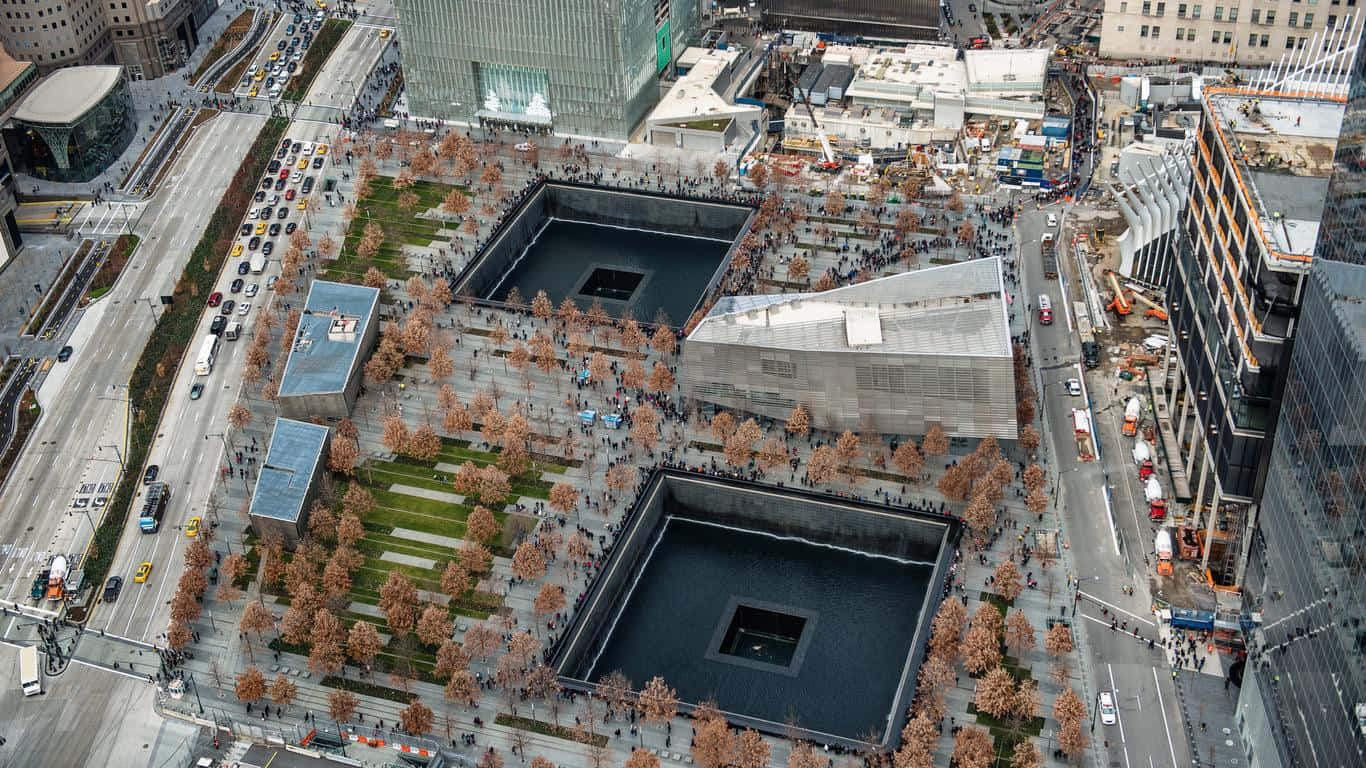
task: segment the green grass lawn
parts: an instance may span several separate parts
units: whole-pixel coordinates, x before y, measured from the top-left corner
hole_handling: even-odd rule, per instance
[[[402,252],[403,244],[425,246],[438,239],[437,231],[450,225],[446,222],[430,219],[418,218],[417,214],[439,206],[449,192],[457,186],[418,180],[410,189],[420,200],[412,211],[403,211],[398,204],[399,190],[395,188],[391,177],[377,176],[371,181],[369,194],[356,203],[357,214],[348,227],[339,258],[329,266],[327,271],[363,275],[371,265],[392,279],[405,280],[412,273]],[[355,253],[366,226],[371,221],[378,223],[385,231],[385,239],[373,259],[369,261],[359,258]],[[458,187],[467,194],[466,188]]]

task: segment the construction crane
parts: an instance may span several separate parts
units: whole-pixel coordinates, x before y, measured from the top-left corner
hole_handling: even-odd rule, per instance
[[[1132,310],[1132,306],[1125,296],[1125,292],[1119,284],[1114,272],[1107,272],[1107,277],[1113,292],[1114,298],[1107,308],[1114,310],[1117,314],[1122,316],[1130,314]]]
[[[822,154],[822,161],[812,166],[817,170],[825,172],[837,172],[842,166],[836,157],[828,137],[820,128],[807,94],[796,86],[789,67],[784,65],[783,72],[788,86],[805,107],[819,140]]]
[[[1164,321],[1168,320],[1168,315],[1165,308],[1149,299],[1141,293],[1137,291],[1132,291],[1131,295],[1133,299],[1145,305],[1150,308],[1144,313],[1146,317],[1152,317]]]

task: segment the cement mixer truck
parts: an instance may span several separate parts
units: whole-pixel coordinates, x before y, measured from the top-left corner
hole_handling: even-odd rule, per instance
[[[1125,409],[1124,422],[1121,429],[1123,435],[1128,436],[1134,436],[1137,432],[1138,424],[1141,413],[1142,407],[1140,399],[1136,396],[1130,398],[1126,404]]]
[[[1160,521],[1165,519],[1166,515],[1165,499],[1160,485],[1155,475],[1150,475],[1145,482],[1144,490],[1145,498],[1149,506],[1149,516],[1151,521]]]

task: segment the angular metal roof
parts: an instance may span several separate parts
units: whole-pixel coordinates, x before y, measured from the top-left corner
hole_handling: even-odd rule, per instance
[[[781,349],[951,355],[1010,358],[1012,352],[1000,261],[995,257],[924,269],[818,293],[726,297],[720,299],[687,340]]]
[[[278,395],[283,396],[339,392],[344,390],[369,324],[378,320],[375,316],[380,292],[375,288],[319,280],[315,280],[311,285],[281,381]],[[334,332],[334,325],[340,320],[356,320],[351,333]]]
[[[260,471],[251,502],[249,514],[295,522],[299,517],[316,467],[322,459],[323,448],[329,432],[328,428],[310,423],[281,418],[275,424],[264,465]]]

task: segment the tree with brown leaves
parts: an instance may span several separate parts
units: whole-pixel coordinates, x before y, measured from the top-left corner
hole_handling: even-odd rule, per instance
[[[1036,648],[1036,631],[1026,616],[1020,609],[1015,609],[1008,614],[1004,629],[1004,639],[1007,647],[1011,649],[1017,657],[1024,651]]]
[[[713,418],[710,427],[711,434],[719,441],[724,444],[738,428],[738,423],[733,414],[723,411],[716,414]]]
[[[1074,647],[1072,635],[1069,627],[1061,623],[1054,623],[1045,634],[1044,643],[1044,648],[1047,653],[1055,658],[1059,658],[1073,651]]]
[[[922,443],[921,449],[926,458],[936,458],[944,456],[948,450],[948,440],[940,426],[936,424],[931,426]]]
[[[351,660],[361,667],[367,669],[372,665],[374,659],[382,647],[382,640],[374,625],[367,621],[361,620],[353,624],[348,634],[346,646],[347,654]]]
[[[654,676],[641,691],[638,697],[638,702],[645,722],[657,725],[662,725],[672,720],[677,712],[677,695],[675,689],[668,687],[663,678],[659,676]]]
[[[241,618],[239,622],[239,628],[246,640],[249,657],[253,657],[252,645],[250,637],[252,633],[256,633],[258,642],[262,640],[261,636],[263,632],[274,627],[275,623],[274,617],[262,603],[253,601],[246,604]]]
[[[990,627],[975,621],[963,638],[962,649],[964,656],[964,666],[972,675],[978,675],[999,664],[1001,656],[998,633]],[[996,608],[984,603],[984,605],[994,612]]]
[[[428,603],[422,610],[416,626],[416,633],[421,643],[427,646],[438,646],[452,636],[452,625],[446,608]]]
[[[401,415],[396,412],[385,418],[381,440],[384,446],[393,453],[405,453],[411,437],[408,428]]]
[[[931,655],[942,659],[949,664],[956,662],[961,652],[960,642],[966,618],[966,609],[960,600],[946,600],[941,603],[932,623],[932,632],[929,644]]]
[[[564,609],[566,602],[564,591],[562,587],[548,581],[543,583],[533,602],[533,608],[536,615],[542,618],[546,618]]]
[[[1007,558],[998,565],[993,574],[993,585],[997,593],[1008,601],[1012,601],[1019,595],[1023,588],[1021,583],[1022,575],[1013,559]]]
[[[342,623],[327,610],[323,609],[316,612],[313,623],[312,643],[308,660],[310,670],[321,676],[335,675],[343,666],[345,659],[342,643],[344,632]]]
[[[442,592],[453,600],[461,597],[471,586],[471,578],[469,570],[459,559],[453,559],[447,563],[441,578],[441,584]]]
[[[607,488],[614,493],[623,493],[629,490],[636,482],[638,478],[638,472],[634,467],[623,463],[618,463],[609,468],[606,472],[604,482]]]
[[[265,696],[267,686],[264,676],[259,668],[250,665],[242,674],[236,677],[235,691],[237,699],[242,702],[255,702]]]
[[[984,546],[997,519],[996,511],[988,498],[980,494],[973,497],[964,513],[964,519],[972,533],[979,548]],[[947,472],[940,482],[940,490],[945,493],[945,497],[954,497],[944,488],[945,482],[950,476]]]
[[[724,768],[734,764],[736,756],[736,741],[734,732],[730,730],[725,721],[719,714],[710,713],[705,716],[697,716],[694,728],[695,735],[689,752],[698,768]]]
[[[974,703],[978,710],[1003,720],[1010,714],[1014,706],[1016,684],[1009,672],[1002,667],[996,666],[977,681]]]
[[[952,761],[956,768],[990,768],[995,762],[994,742],[986,729],[976,726],[966,726],[961,729],[955,738]]]
[[[624,763],[624,768],[660,768],[660,760],[655,754],[643,748],[638,747],[633,749],[630,755]]]
[[[329,715],[339,727],[342,721],[348,720],[356,712],[358,701],[354,695],[348,691],[337,689],[329,691],[327,700]]]
[[[387,624],[395,636],[401,638],[414,629],[415,615],[417,599],[417,590],[408,577],[398,570],[391,570],[380,590],[379,608],[384,612]]]
[[[759,465],[767,471],[786,463],[788,459],[786,450],[781,440],[776,437],[770,437],[763,442],[756,455]]]
[[[1043,763],[1039,750],[1027,737],[1016,744],[1012,754],[1010,768],[1042,768]]]
[[[533,581],[545,574],[546,562],[544,555],[531,539],[525,539],[515,550],[511,563],[512,572],[519,578],[525,581]]]
[[[892,455],[892,463],[912,482],[918,482],[923,473],[925,462],[923,457],[913,441],[908,440],[899,444]]]
[[[283,674],[278,674],[275,680],[271,682],[270,691],[270,695],[273,702],[283,708],[288,708],[297,695],[297,686],[287,677]]]
[[[810,481],[815,484],[823,484],[832,482],[836,477],[840,468],[840,463],[835,449],[828,445],[821,445],[814,449],[808,461],[807,475]]]
[[[502,645],[502,634],[486,624],[480,623],[474,625],[465,633],[464,644],[465,650],[473,657],[481,660],[485,660]]]
[[[490,509],[481,505],[476,505],[467,518],[466,523],[466,534],[469,539],[485,544],[490,543],[499,537],[503,529]]]
[[[803,437],[810,433],[810,418],[807,409],[802,404],[797,404],[792,409],[787,419],[785,429],[788,434]]]
[[[472,574],[481,575],[489,572],[492,564],[492,555],[488,548],[478,542],[472,541],[466,541],[462,546],[460,552],[460,560]]]
[[[428,733],[431,729],[434,719],[434,712],[420,700],[415,698],[410,704],[401,711],[399,715],[401,729],[408,733],[419,736]]]
[[[227,420],[230,426],[235,429],[240,430],[244,429],[251,421],[252,415],[251,411],[239,402],[233,404],[230,408],[227,415]]]

